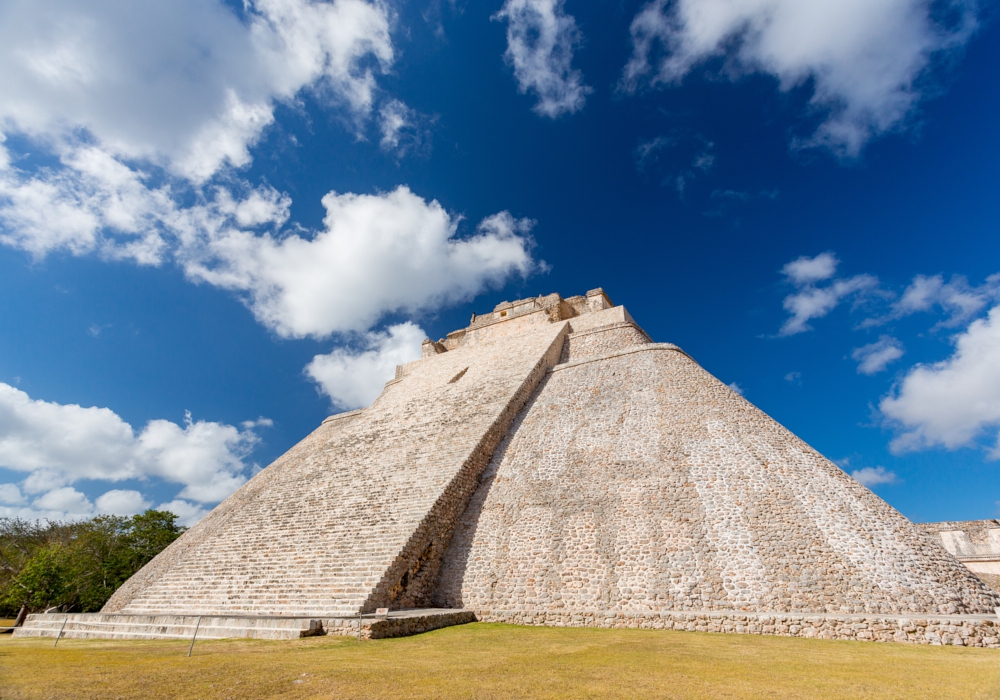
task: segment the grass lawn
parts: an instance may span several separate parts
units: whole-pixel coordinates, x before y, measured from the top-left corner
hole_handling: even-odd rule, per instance
[[[662,631],[524,627],[473,623],[406,638],[358,642],[349,638],[325,637],[288,641],[233,640],[197,642],[192,658],[186,658],[187,642],[64,640],[53,650],[53,639],[0,639],[0,698],[144,698],[443,698],[900,698],[1000,698],[1000,651],[994,650]]]

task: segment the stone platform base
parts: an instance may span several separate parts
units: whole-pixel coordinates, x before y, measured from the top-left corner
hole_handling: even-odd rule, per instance
[[[880,614],[750,613],[735,611],[675,611],[650,613],[605,611],[560,612],[535,610],[475,610],[478,621],[529,625],[655,629],[787,636],[812,638],[1000,648],[1000,616],[974,615],[942,615],[914,614],[909,616]]]
[[[31,614],[21,628],[14,630],[14,637],[58,637],[65,639],[192,639],[197,628],[197,639],[251,638],[276,640],[325,635],[358,636],[359,617],[353,617],[207,616],[189,616],[169,615],[81,614]],[[390,612],[388,617],[365,615],[361,618],[361,638],[373,639],[412,635],[443,627],[476,621],[472,611],[449,609],[420,609]]]

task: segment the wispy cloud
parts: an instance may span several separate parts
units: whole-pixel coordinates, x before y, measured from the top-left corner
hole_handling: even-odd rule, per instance
[[[653,171],[661,173],[664,183],[683,195],[689,183],[711,171],[716,161],[714,143],[700,134],[679,130],[640,142],[633,151],[636,167],[639,172]]]
[[[878,281],[876,277],[864,274],[846,278],[834,278],[839,262],[834,253],[826,252],[812,257],[803,256],[786,264],[781,271],[787,281],[796,287],[796,291],[784,299],[783,306],[789,315],[779,331],[778,336],[788,336],[812,330],[810,321],[827,315],[845,299],[852,297],[858,298],[878,288]]]
[[[538,114],[554,119],[564,114],[576,112],[583,108],[587,96],[593,89],[584,84],[581,71],[572,67],[573,53],[583,38],[572,15],[565,14],[563,0],[506,0],[502,8],[492,19],[507,21],[507,49],[503,57],[513,68],[520,92],[536,94],[537,100],[534,110]]]
[[[901,358],[904,353],[903,344],[894,337],[883,335],[876,342],[854,349],[851,356],[858,364],[857,373],[868,375],[872,375],[882,371],[891,363]]]
[[[384,151],[391,152],[400,157],[413,153],[422,154],[428,153],[430,148],[430,125],[434,120],[418,113],[398,99],[392,99],[385,102],[379,109],[378,120],[381,134],[380,145]]]

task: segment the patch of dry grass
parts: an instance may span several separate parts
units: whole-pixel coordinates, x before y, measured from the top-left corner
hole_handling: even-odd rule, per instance
[[[790,698],[1000,698],[1000,652],[992,650],[660,631],[520,627],[489,624],[474,624],[440,630],[415,637],[359,642],[349,638],[326,637],[274,642],[245,640],[199,642],[189,660],[186,642],[64,640],[53,650],[52,639],[5,639],[0,642],[0,699],[9,700],[24,698],[356,698]]]

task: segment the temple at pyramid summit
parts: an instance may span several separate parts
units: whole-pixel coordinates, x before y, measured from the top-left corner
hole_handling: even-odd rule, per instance
[[[516,623],[698,630],[999,647],[1000,596],[920,528],[707,371],[677,345],[652,341],[626,310],[597,288],[582,296],[547,295],[502,304],[439,341],[425,340],[422,359],[400,366],[372,406],[333,416],[212,511],[120,588],[98,615],[33,615],[19,634],[51,634],[64,623],[63,636],[183,637],[407,634],[475,619]]]

